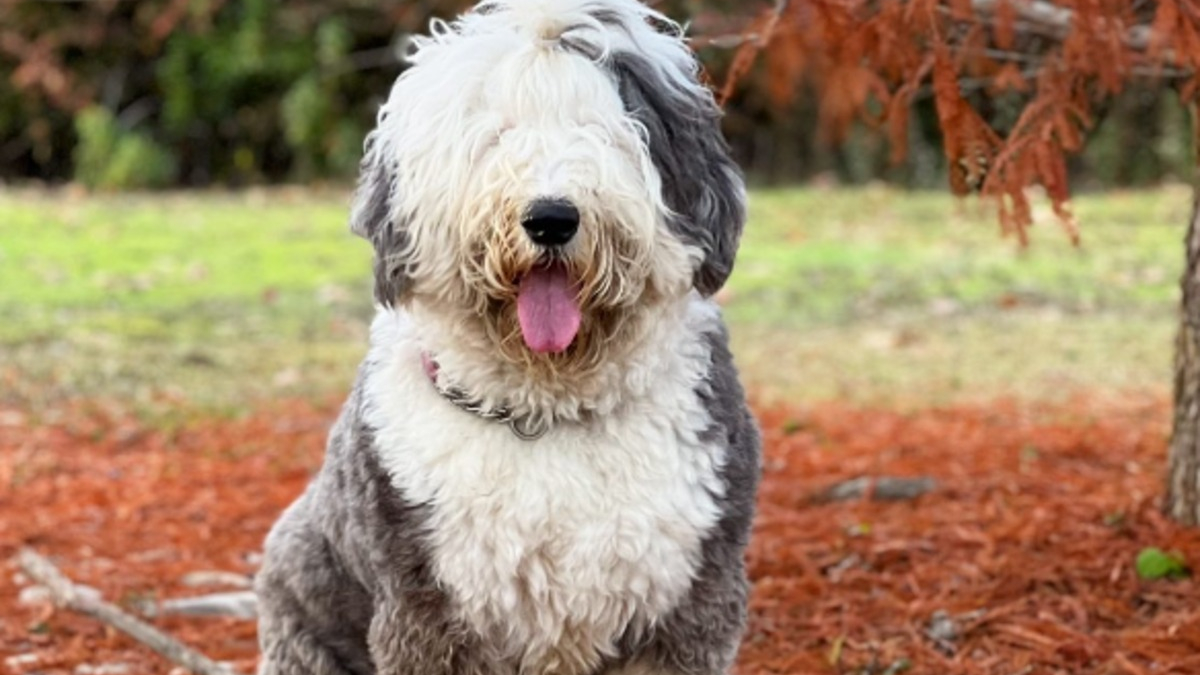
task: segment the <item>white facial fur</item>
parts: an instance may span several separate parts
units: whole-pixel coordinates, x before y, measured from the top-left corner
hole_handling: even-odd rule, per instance
[[[645,338],[645,321],[663,305],[683,301],[703,253],[674,234],[666,224],[671,214],[662,197],[662,180],[649,153],[645,129],[627,110],[604,58],[615,50],[638,50],[662,69],[661,77],[674,86],[696,89],[694,59],[678,35],[659,33],[646,21],[668,21],[635,1],[525,0],[488,3],[452,24],[435,23],[430,37],[415,39],[410,68],[398,80],[381,112],[369,151],[392,169],[390,218],[407,230],[402,256],[412,281],[403,302],[420,320],[429,350],[437,353],[447,377],[479,399],[506,397],[509,407],[537,409],[540,397],[585,405],[603,362]],[[583,331],[566,355],[536,356],[523,347],[515,319],[515,301],[519,278],[547,255],[525,235],[519,220],[531,201],[538,198],[565,198],[581,211],[581,230],[561,254],[579,285]],[[614,28],[593,17],[598,7],[631,14],[626,28]],[[568,416],[578,414],[578,406],[559,405]]]

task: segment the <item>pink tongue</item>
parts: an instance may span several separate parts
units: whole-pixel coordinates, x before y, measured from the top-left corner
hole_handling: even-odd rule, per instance
[[[571,344],[579,330],[581,315],[575,296],[575,290],[566,269],[563,265],[557,263],[535,268],[521,280],[517,300],[518,317],[525,343],[532,351],[540,353],[555,353],[564,351]]]

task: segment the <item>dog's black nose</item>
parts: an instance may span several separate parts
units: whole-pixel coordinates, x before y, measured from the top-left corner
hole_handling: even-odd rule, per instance
[[[561,199],[540,199],[531,204],[522,221],[522,225],[533,242],[542,246],[562,246],[569,242],[577,232],[580,221],[579,210],[571,202]]]

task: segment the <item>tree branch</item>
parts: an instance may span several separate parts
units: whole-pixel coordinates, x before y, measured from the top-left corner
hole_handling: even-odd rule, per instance
[[[1072,29],[1075,18],[1075,12],[1069,8],[1061,7],[1045,0],[971,0],[972,9],[978,14],[995,14],[1002,2],[1008,2],[1016,10],[1017,16],[1028,22],[1042,26],[1053,31],[1061,37]],[[1149,47],[1152,30],[1147,24],[1131,27],[1126,33],[1125,41],[1127,46],[1139,50],[1145,50]]]
[[[749,32],[743,33],[733,33],[711,36],[696,36],[688,39],[693,48],[712,47],[723,49],[734,49],[748,43],[754,43],[760,48],[765,46],[770,39],[775,27],[789,7],[790,0],[776,0],[773,7],[771,19],[762,33]]]
[[[1058,6],[1044,0],[972,0],[972,7],[976,13],[995,14],[1002,2],[1008,2],[1016,11],[1018,16],[1025,20],[1064,32],[1070,29],[1075,15],[1072,10]]]
[[[124,612],[115,606],[77,591],[75,584],[58,570],[49,560],[29,549],[22,549],[17,556],[18,565],[29,576],[48,589],[57,606],[72,610],[92,617],[127,634],[169,660],[180,665],[198,675],[239,675],[232,668],[214,661],[194,651],[168,635]]]
[[[971,9],[979,17],[990,16],[997,13],[1002,3],[1007,2],[1014,8],[1019,19],[1037,28],[1049,37],[1062,38],[1073,29],[1076,14],[1072,9],[1059,6],[1048,0],[971,0]],[[765,30],[763,35],[752,33],[718,35],[709,37],[699,36],[692,38],[692,43],[698,47],[736,48],[748,42],[760,42],[771,33]],[[1138,25],[1127,30],[1125,40],[1127,46],[1140,51],[1148,50],[1153,32],[1149,25]],[[778,21],[787,10],[790,0],[775,0],[773,20]],[[943,7],[939,7],[939,11],[948,11]]]

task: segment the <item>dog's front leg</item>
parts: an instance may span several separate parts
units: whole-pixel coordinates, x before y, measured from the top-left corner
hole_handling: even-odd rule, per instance
[[[746,620],[746,606],[749,587],[739,549],[729,542],[710,541],[705,551],[709,564],[702,569],[689,594],[677,608],[655,626],[647,641],[639,648],[632,650],[627,664],[603,675],[726,675],[732,667]]]
[[[436,590],[403,593],[399,598],[382,600],[377,606],[371,624],[368,640],[377,675],[498,675],[499,671],[486,659],[478,638],[448,614],[444,595]]]

